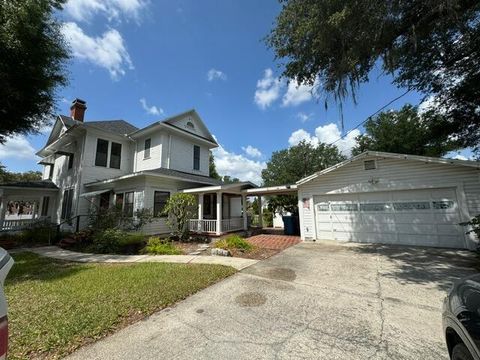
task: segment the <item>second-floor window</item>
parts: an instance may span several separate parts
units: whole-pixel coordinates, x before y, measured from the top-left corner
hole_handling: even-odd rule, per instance
[[[72,169],[74,160],[74,154],[70,154],[68,157],[68,169]]]
[[[97,141],[97,145],[95,161],[95,165],[98,166],[107,167],[108,149],[108,141],[103,139],[98,139]]]
[[[120,169],[121,159],[121,151],[122,145],[118,143],[112,142],[111,146],[110,157],[110,168]]]
[[[144,145],[144,159],[150,158],[151,139],[146,139]]]
[[[200,170],[200,147],[196,145],[194,145],[193,152],[193,169],[196,170]]]

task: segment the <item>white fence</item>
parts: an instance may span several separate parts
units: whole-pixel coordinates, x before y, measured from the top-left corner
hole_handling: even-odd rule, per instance
[[[204,233],[216,233],[217,229],[217,220],[201,219],[191,219],[189,222],[189,230],[193,232]],[[220,232],[228,232],[242,230],[243,228],[243,218],[232,218],[230,219],[223,219],[221,222],[221,227]]]

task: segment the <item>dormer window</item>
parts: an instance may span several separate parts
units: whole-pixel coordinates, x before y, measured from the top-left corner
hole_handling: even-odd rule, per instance
[[[200,148],[198,145],[194,145],[193,150],[193,169],[196,170],[200,170]]]

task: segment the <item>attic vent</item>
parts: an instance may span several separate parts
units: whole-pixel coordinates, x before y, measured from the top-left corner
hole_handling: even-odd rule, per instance
[[[191,129],[194,129],[195,128],[193,123],[190,121],[189,120],[186,124],[186,128],[187,127]]]
[[[364,169],[367,170],[372,170],[376,169],[376,164],[375,160],[368,160],[364,161]]]

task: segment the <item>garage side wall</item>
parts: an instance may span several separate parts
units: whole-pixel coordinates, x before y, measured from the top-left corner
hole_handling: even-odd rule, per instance
[[[317,233],[315,227],[314,196],[336,194],[354,194],[395,190],[404,190],[455,187],[457,192],[461,221],[468,221],[472,217],[480,213],[480,171],[474,168],[450,164],[427,163],[419,161],[376,157],[368,157],[359,159],[299,186],[298,191],[300,220],[301,224],[301,236],[303,240],[312,240],[317,238]],[[375,170],[365,170],[364,164],[365,160],[375,160]],[[469,237],[468,241],[473,241],[473,237]],[[470,243],[469,248],[475,245]]]

